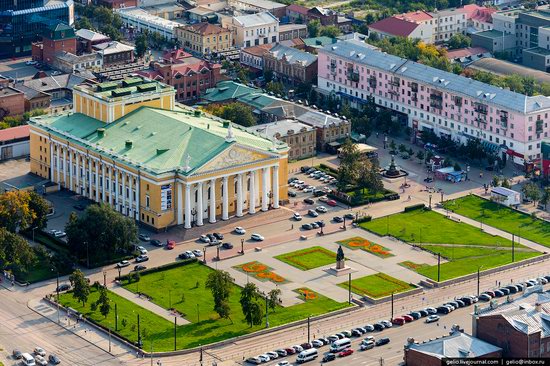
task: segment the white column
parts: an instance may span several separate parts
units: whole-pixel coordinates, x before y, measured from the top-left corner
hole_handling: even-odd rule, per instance
[[[83,196],[86,197],[88,196],[86,188],[87,188],[87,184],[86,167],[86,157],[84,154],[82,157],[82,180],[83,192]]]
[[[64,146],[63,151],[63,184],[66,189],[68,185],[67,182],[67,146]]]
[[[223,201],[222,202],[222,220],[228,220],[229,218],[228,212],[229,208],[228,185],[228,177],[223,177],[222,182],[223,186],[222,187],[222,197]]]
[[[106,179],[105,172],[106,166],[104,162],[101,167],[102,173],[102,181],[101,179],[102,187],[102,201],[105,202],[106,202]]]
[[[197,226],[202,226],[203,224],[203,182],[199,182],[198,184],[197,193]]]
[[[269,187],[268,182],[268,168],[263,168],[262,171],[262,200],[261,204],[262,204],[261,210],[265,212],[266,211],[268,210],[268,204],[269,196],[268,191]]]
[[[203,206],[202,216],[203,220],[208,219],[208,184],[204,183],[201,192],[202,192]]]
[[[212,179],[210,183],[210,217],[209,222],[211,223],[215,223],[216,221],[216,180]]]
[[[109,184],[107,188],[108,189],[109,197],[109,204],[112,208],[113,204],[113,188],[114,184],[112,180],[112,177],[113,167],[110,167],[109,170]]]
[[[114,173],[115,173],[115,210],[118,212],[120,212],[119,207],[119,173],[117,169]]]
[[[133,177],[130,173],[128,176],[128,186],[129,196],[128,200],[129,210],[129,215],[130,217],[134,217],[133,202]]]
[[[140,176],[139,174],[136,178],[136,189],[135,187],[136,193],[136,197],[135,204],[136,208],[135,213],[136,220],[140,220]]]
[[[180,183],[176,183],[177,185],[177,224],[180,225],[183,223],[183,199],[182,195],[183,195],[182,189],[182,185]],[[186,202],[187,204],[187,199]]]
[[[92,194],[93,194],[92,189],[92,173],[93,175],[92,166],[92,159],[93,158],[89,157],[88,164],[88,169],[89,173],[87,181],[88,181],[89,190],[88,197],[91,199],[93,199]]]
[[[73,163],[72,156],[73,158],[73,154],[69,149],[69,190],[72,191],[74,190],[73,181]]]
[[[60,149],[60,145],[57,145],[56,164],[57,172],[57,181],[59,189],[61,185],[60,182],[61,184],[61,157],[60,159],[61,154]]]
[[[240,172],[237,176],[237,201],[236,216],[238,217],[242,217],[243,215],[243,176]]]
[[[125,216],[126,212],[126,174],[123,172],[121,172],[122,182],[122,211],[121,211]]]
[[[98,202],[99,202],[99,161],[100,160],[96,161],[95,180],[96,193],[95,194],[95,201]]]
[[[249,213],[254,215],[255,211],[255,171],[251,171],[250,173],[250,177],[249,202]]]
[[[80,154],[77,152],[75,152],[75,165],[76,171],[75,175],[76,187],[75,191],[77,194],[81,194],[80,185]]]
[[[54,158],[53,151],[53,144],[50,140],[50,176],[50,180],[53,182],[55,182],[54,175],[54,169],[53,156]]]
[[[191,194],[190,192],[191,186],[190,184],[186,184],[185,189],[185,210],[184,215],[185,213],[184,224],[184,228],[188,229],[191,228]]]
[[[279,208],[279,167],[274,165],[273,170],[272,184],[273,198],[273,208]]]

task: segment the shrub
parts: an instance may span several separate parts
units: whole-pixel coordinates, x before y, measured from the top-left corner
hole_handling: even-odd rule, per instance
[[[416,210],[423,209],[425,208],[425,204],[421,203],[422,204],[417,204],[405,207],[404,210],[404,212],[408,212]]]
[[[365,216],[361,217],[356,220],[353,221],[358,224],[362,223],[369,222],[373,219],[372,218],[370,215]]]

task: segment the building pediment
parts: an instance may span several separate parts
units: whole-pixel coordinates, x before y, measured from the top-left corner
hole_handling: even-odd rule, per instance
[[[192,175],[197,175],[209,173],[215,171],[241,167],[263,161],[278,158],[277,154],[270,154],[266,152],[262,152],[251,149],[238,144],[233,144],[233,145],[219,154],[210,161],[195,171]]]

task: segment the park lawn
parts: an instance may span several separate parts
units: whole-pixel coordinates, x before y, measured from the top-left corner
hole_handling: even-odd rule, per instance
[[[174,308],[184,315],[186,319],[193,323],[181,326],[185,335],[178,342],[178,348],[188,348],[211,343],[263,329],[266,325],[258,325],[251,328],[244,320],[239,301],[241,288],[234,284],[228,303],[231,309],[231,319],[219,319],[218,315],[213,310],[214,304],[211,292],[204,287],[208,274],[213,270],[197,261],[190,264],[162,271],[142,275],[140,281],[124,285],[125,288],[131,291],[144,293],[152,297],[152,301],[163,308]],[[270,309],[269,318],[270,326],[275,326],[344,308],[350,305],[346,303],[340,303],[326,297],[319,295],[316,299],[288,307],[277,307],[272,313]],[[167,351],[173,349],[173,339],[162,344],[163,349]],[[182,302],[182,294],[184,294],[184,301]]]
[[[498,267],[511,263],[511,248],[507,248],[499,250],[490,248],[468,247],[458,247],[430,245],[422,245],[423,248],[434,253],[439,253],[451,261],[442,263],[440,267],[440,281],[443,281],[477,272],[478,268],[482,265],[482,270]],[[525,250],[526,247],[517,245],[517,248],[525,248],[520,251],[516,250],[514,256],[516,262],[541,255],[541,253],[533,250]],[[433,280],[437,281],[437,265],[426,266],[416,269],[416,272]]]
[[[304,271],[323,266],[336,263],[336,253],[319,246],[309,247],[304,249],[275,256],[275,258],[281,261]]]
[[[359,224],[363,228],[379,235],[390,235],[404,241],[414,243],[451,244],[479,245],[486,246],[497,246],[501,247],[512,246],[512,241],[501,237],[488,234],[473,226],[463,223],[456,222],[446,218],[445,216],[433,211],[420,209],[407,212],[398,213]]]
[[[351,291],[361,296],[366,295],[371,298],[376,299],[391,295],[393,293],[399,293],[417,288],[412,285],[383,273],[378,273],[356,279],[351,281]],[[337,285],[348,290],[348,282],[344,282]]]
[[[488,225],[507,232],[516,234],[521,237],[540,244],[550,247],[550,224],[540,219],[533,219],[530,215],[519,212],[510,208],[474,195],[469,195],[457,199],[445,202],[443,207],[458,214],[484,223]]]

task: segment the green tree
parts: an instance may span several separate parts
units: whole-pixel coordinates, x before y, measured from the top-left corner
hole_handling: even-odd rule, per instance
[[[275,288],[268,292],[268,306],[274,311],[278,305],[281,301],[281,291],[279,288]]]
[[[371,162],[367,159],[363,157],[364,158],[361,158],[358,164],[357,177],[357,187],[361,190],[362,194],[366,188],[368,188],[370,181]]]
[[[270,92],[276,95],[279,95],[284,96],[285,94],[285,90],[284,85],[280,82],[279,82],[272,81],[267,83],[265,88],[267,92]]]
[[[16,267],[25,272],[35,262],[36,258],[35,252],[32,249],[27,241],[20,236],[7,230],[6,228],[0,226],[0,268],[12,267]]]
[[[333,25],[328,25],[330,26],[325,26],[321,27],[320,32],[319,31],[320,36],[324,36],[332,38],[336,38],[336,37],[341,35],[342,33],[339,28]]]
[[[343,142],[340,152],[340,166],[338,170],[338,176],[337,189],[340,191],[344,191],[347,186],[351,184],[354,184],[357,177],[358,164],[360,155],[357,146],[348,138]]]
[[[100,27],[101,32],[109,36],[112,40],[116,41],[120,41],[122,39],[122,35],[121,32],[110,23],[106,23],[106,24]]]
[[[94,28],[91,22],[87,17],[83,16],[81,18],[76,21],[75,22],[75,28],[78,29],[83,29],[94,30]]]
[[[108,293],[106,288],[100,285],[99,290],[99,297],[96,303],[99,308],[101,314],[106,318],[109,313],[111,309],[110,300],[108,296]]]
[[[228,306],[228,301],[234,282],[234,280],[228,272],[221,270],[217,270],[210,273],[207,278],[205,285],[205,287],[211,291],[214,299],[214,309],[221,318],[230,318],[230,307]]]
[[[424,151],[420,150],[419,150],[416,155],[416,158],[421,162],[423,161],[425,156]]]
[[[94,9],[94,17],[98,24],[109,25],[107,24],[112,24],[113,20],[113,12],[109,9],[105,7],[101,6],[99,6]]]
[[[460,33],[456,33],[449,39],[448,44],[448,48],[452,50],[455,49],[470,47],[471,45],[471,38],[467,36]]]
[[[246,321],[250,326],[257,325],[261,324],[263,315],[263,308],[261,302],[262,297],[257,287],[254,283],[247,283],[241,292],[240,302],[242,311]]]
[[[544,188],[543,193],[540,202],[544,205],[545,211],[547,208],[547,206],[550,201],[550,187],[545,187],[545,190]]]
[[[316,20],[309,21],[307,25],[307,26],[309,37],[318,37],[320,32],[321,26],[321,24],[319,20],[315,19]]]
[[[26,230],[35,218],[35,213],[31,210],[30,201],[31,197],[29,193],[25,191],[8,191],[0,195],[0,227],[4,227],[11,232],[15,232],[18,230]]]
[[[271,70],[264,70],[263,74],[265,82],[268,83],[270,83],[273,79],[273,71]]]
[[[138,57],[143,57],[145,53],[148,48],[148,42],[147,38],[145,34],[140,34],[136,37],[135,44],[135,51]]]
[[[46,200],[36,192],[33,191],[29,192],[30,199],[29,202],[29,207],[33,214],[32,215],[31,221],[29,224],[29,228],[33,228],[42,229],[46,227],[47,223],[47,215],[50,209],[50,206]]]
[[[90,287],[88,279],[86,279],[82,271],[77,269],[69,276],[69,280],[73,288],[73,297],[82,303],[84,307],[88,299],[90,292]]]
[[[256,120],[252,112],[252,108],[246,105],[236,102],[225,105],[221,110],[221,114],[217,116],[222,118],[233,122],[242,126],[247,127],[253,126],[256,124]]]
[[[522,188],[522,192],[526,198],[531,199],[529,200],[533,201],[533,205],[535,206],[537,202],[541,200],[542,196],[541,192],[538,187],[535,183],[530,182],[525,184]]]

